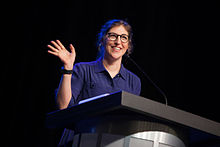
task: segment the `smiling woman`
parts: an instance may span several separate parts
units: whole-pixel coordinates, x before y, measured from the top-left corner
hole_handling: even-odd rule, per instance
[[[105,48],[104,44],[105,46],[104,42],[106,38],[106,34],[108,36],[109,40],[110,40],[114,41],[118,39],[118,35],[119,35],[121,40],[123,42],[121,38],[122,37],[124,38],[125,36],[120,36],[121,35],[123,34],[115,34],[111,29],[115,27],[119,27],[120,25],[120,28],[124,29],[125,33],[124,35],[129,35],[127,36],[128,42],[128,48],[126,52],[127,55],[131,54],[133,50],[132,38],[133,36],[132,28],[126,21],[114,19],[115,20],[111,20],[105,23],[101,29],[101,30],[98,37],[97,46],[99,50],[99,54],[98,57],[100,57],[104,55]],[[123,33],[122,31],[121,33]],[[126,43],[125,41],[124,43]]]
[[[59,40],[51,41],[51,45],[48,45],[48,53],[59,57],[63,64],[62,72],[63,76],[62,76],[58,90],[56,99],[59,109],[63,109],[78,103],[82,100],[96,96],[101,95],[108,93],[112,93],[123,90],[133,94],[140,95],[141,88],[141,84],[140,80],[137,76],[126,69],[122,64],[122,59],[123,55],[131,53],[132,47],[132,35],[131,26],[126,22],[122,20],[110,20],[103,26],[99,34],[98,43],[98,47],[100,51],[100,57],[96,61],[90,62],[79,63],[74,65],[76,54],[75,49],[71,43],[70,46],[70,53]],[[72,144],[73,137],[75,132],[72,130],[65,129],[63,136],[60,142],[60,146],[67,146],[68,144]]]
[[[123,37],[122,39],[121,36],[128,36],[128,32],[126,30],[123,26],[116,26],[111,29],[110,29],[108,34],[104,42],[105,50],[104,55],[104,59],[110,58],[108,57],[115,58],[112,60],[121,60],[122,57],[128,49],[128,42],[126,42],[120,40],[125,40]],[[120,37],[120,38],[119,40],[118,37]],[[112,35],[109,35],[110,34]]]

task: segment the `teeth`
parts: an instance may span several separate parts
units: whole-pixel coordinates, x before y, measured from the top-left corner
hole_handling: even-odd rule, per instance
[[[116,50],[120,50],[120,48],[115,47]]]

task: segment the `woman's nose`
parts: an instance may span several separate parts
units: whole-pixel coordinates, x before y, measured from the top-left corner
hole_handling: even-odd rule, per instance
[[[119,35],[118,37],[115,41],[115,43],[120,44],[121,44],[121,39]]]

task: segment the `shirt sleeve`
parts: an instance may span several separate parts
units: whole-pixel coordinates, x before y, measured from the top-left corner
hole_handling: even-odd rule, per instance
[[[135,85],[135,91],[136,95],[140,95],[141,91],[141,80],[137,77],[134,83]]]

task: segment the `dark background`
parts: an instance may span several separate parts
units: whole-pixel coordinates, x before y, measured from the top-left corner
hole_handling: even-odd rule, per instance
[[[75,62],[90,61],[95,60],[97,54],[96,43],[97,35],[102,25],[107,21],[111,19],[123,19],[128,21],[132,25],[134,33],[134,52],[131,56],[163,91],[164,91],[168,99],[168,104],[183,110],[220,122],[220,118],[218,113],[219,107],[219,85],[217,71],[219,67],[217,60],[219,47],[219,9],[214,2],[178,1],[127,1],[123,0],[119,1],[80,1],[70,0],[62,1],[54,0],[36,1],[32,0],[27,2],[8,1],[4,6],[2,21],[2,51],[2,80],[3,92],[1,97],[3,110],[5,134],[6,138],[3,142],[7,146],[19,145],[22,146],[55,146],[60,137],[62,130],[50,130],[45,128],[44,123],[46,113],[56,110],[54,98],[54,91],[58,86],[61,74],[59,72],[62,65],[59,59],[47,53],[47,44],[52,40],[59,39],[67,48],[71,42],[76,49],[77,57]],[[125,66],[140,77],[142,81],[142,96],[164,103],[164,99],[134,65],[128,61]]]

